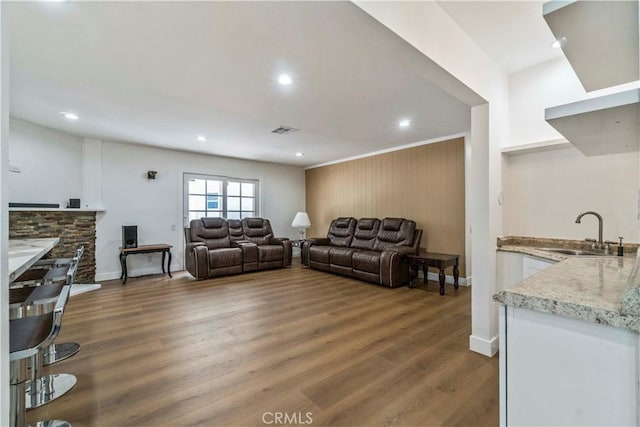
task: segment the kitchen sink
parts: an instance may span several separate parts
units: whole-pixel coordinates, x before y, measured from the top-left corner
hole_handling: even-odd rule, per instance
[[[537,248],[540,250],[556,253],[575,256],[615,256],[612,254],[604,254],[603,252],[594,250],[582,250],[563,248]]]

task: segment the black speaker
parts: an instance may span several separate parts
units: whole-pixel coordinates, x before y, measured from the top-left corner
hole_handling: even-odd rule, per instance
[[[69,199],[68,208],[80,208],[80,199],[75,199],[71,198],[73,199]]]
[[[137,226],[122,226],[122,248],[137,248],[138,244],[137,239]]]

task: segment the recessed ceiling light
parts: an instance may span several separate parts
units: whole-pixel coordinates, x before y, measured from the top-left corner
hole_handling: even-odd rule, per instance
[[[282,85],[290,85],[292,82],[292,78],[287,74],[280,74],[278,78],[278,82]]]
[[[61,112],[60,114],[67,119],[72,120],[78,120],[79,118],[80,117],[76,114],[71,112]]]
[[[566,38],[565,37],[561,37],[553,42],[550,46],[553,48],[557,49],[562,47],[565,43],[566,42]]]
[[[298,157],[301,157],[305,154],[301,152],[297,152],[294,154]]]
[[[406,128],[404,127],[409,127],[411,123],[411,121],[407,119],[404,119],[398,122],[399,127],[401,127]]]
[[[204,142],[205,141],[207,141],[207,138],[205,136],[201,135],[198,135],[194,138],[196,138],[196,140]]]

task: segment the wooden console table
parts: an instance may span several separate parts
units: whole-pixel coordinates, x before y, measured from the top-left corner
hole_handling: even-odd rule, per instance
[[[164,244],[157,244],[153,245],[145,245],[134,248],[120,248],[120,260],[122,271],[120,279],[123,281],[122,284],[126,284],[128,277],[127,264],[126,260],[128,255],[162,252],[162,260],[161,265],[163,275],[165,272],[165,258],[168,253],[168,259],[166,272],[168,273],[169,277],[172,277],[170,270],[170,266],[172,257],[171,252],[172,245]]]
[[[426,284],[428,279],[427,280],[428,267],[439,268],[439,291],[440,295],[445,295],[445,275],[444,271],[448,266],[453,266],[454,288],[459,289],[459,255],[450,254],[432,253],[420,251],[417,255],[409,255],[405,258],[409,264],[410,270],[410,280],[409,287],[413,289],[413,279],[417,274],[416,268],[422,265],[423,277],[423,283]]]

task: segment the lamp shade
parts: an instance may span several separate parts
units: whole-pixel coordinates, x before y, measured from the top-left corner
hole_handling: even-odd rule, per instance
[[[310,220],[308,214],[305,212],[297,212],[291,224],[292,227],[301,228],[307,228],[311,226]]]

